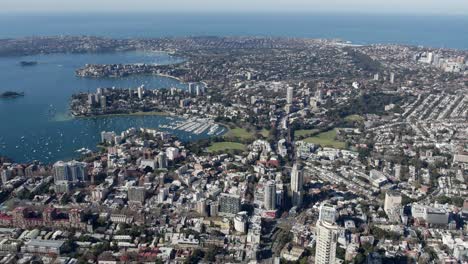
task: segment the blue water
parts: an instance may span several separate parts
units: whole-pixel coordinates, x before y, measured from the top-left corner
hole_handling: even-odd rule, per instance
[[[12,158],[16,161],[23,161],[40,160],[46,162],[72,158],[77,155],[76,150],[83,147],[93,149],[100,138],[100,132],[104,130],[120,132],[131,127],[146,127],[155,128],[162,124],[169,124],[175,120],[166,117],[158,116],[130,117],[102,117],[91,119],[74,119],[70,117],[68,109],[70,95],[82,91],[95,91],[97,87],[114,87],[122,88],[135,87],[145,84],[146,88],[151,89],[175,87],[186,89],[186,85],[174,79],[154,76],[142,76],[114,79],[88,79],[75,77],[74,70],[88,63],[156,63],[163,64],[179,62],[180,58],[175,58],[162,53],[126,52],[124,53],[94,54],[61,54],[8,58],[0,58],[0,91],[12,90],[17,91],[24,91],[26,96],[14,99],[0,99],[0,155],[5,155]],[[201,138],[208,135],[193,135],[179,131],[174,134],[185,140]],[[22,67],[17,64],[23,60],[39,62],[38,66]]]
[[[103,13],[77,14],[16,14],[0,14],[0,38],[29,36],[60,35],[89,35],[124,38],[135,37],[188,36],[198,35],[237,36],[277,36],[323,38],[339,38],[361,44],[380,43],[395,43],[464,49],[468,49],[468,16],[431,16],[348,14],[316,14],[312,13],[288,14],[265,13],[261,14],[217,14],[213,13],[201,14],[179,13],[165,14],[155,13],[107,14]]]
[[[468,17],[458,16],[447,17],[441,16],[414,16],[343,14],[192,14],[185,13],[161,14],[155,13],[111,14],[98,13],[84,14],[31,14],[21,13],[11,14],[1,13],[0,18],[0,38],[10,38],[30,36],[89,35],[117,38],[212,35],[221,36],[271,36],[325,38],[338,38],[360,44],[383,43],[393,43],[464,49],[468,49]],[[93,148],[99,139],[99,132],[103,130],[112,130],[121,131],[132,126],[157,127],[174,121],[163,117],[120,117],[89,119],[70,119],[67,109],[71,94],[81,91],[93,91],[98,87],[134,87],[144,84],[149,88],[176,87],[182,88],[186,86],[173,79],[158,77],[143,76],[117,79],[82,79],[74,76],[75,69],[89,63],[174,63],[180,60],[161,53],[130,52],[114,54],[67,54],[47,55],[18,58],[0,58],[0,91],[11,90],[26,92],[26,97],[10,100],[0,99],[0,155],[6,155],[18,161],[28,161],[36,159],[46,162],[76,157],[75,150],[82,147]],[[31,67],[19,67],[18,62],[22,60],[40,61],[39,65]],[[190,135],[186,133],[176,133],[183,139],[189,139]]]

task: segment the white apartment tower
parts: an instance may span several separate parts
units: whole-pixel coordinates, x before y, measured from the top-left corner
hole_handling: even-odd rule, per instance
[[[144,85],[143,85],[139,87],[138,88],[137,90],[138,94],[138,98],[141,100],[143,98],[144,92]]]
[[[316,225],[316,249],[315,264],[327,264],[336,262],[336,253],[337,241],[339,234],[339,228],[335,222],[336,214],[336,210],[332,205],[322,204],[320,208],[320,215]]]
[[[287,104],[292,104],[293,102],[293,95],[294,91],[293,87],[289,86],[287,89],[287,94],[286,98],[287,100]]]

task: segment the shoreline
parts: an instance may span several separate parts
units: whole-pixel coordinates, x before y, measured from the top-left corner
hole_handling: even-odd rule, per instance
[[[85,119],[98,118],[102,117],[103,118],[107,117],[132,116],[137,116],[135,117],[142,116],[159,116],[174,117],[174,116],[167,112],[161,111],[152,111],[148,112],[141,112],[125,113],[107,114],[88,116],[79,116],[71,114],[73,118]]]
[[[183,84],[187,84],[188,83],[181,79],[181,78],[166,74],[156,74],[156,76],[164,77],[176,80]]]

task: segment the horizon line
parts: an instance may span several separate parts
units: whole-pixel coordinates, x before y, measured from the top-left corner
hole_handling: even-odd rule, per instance
[[[353,10],[288,10],[284,11],[276,10],[230,10],[232,11],[224,10],[209,10],[205,11],[199,10],[166,10],[168,11],[154,10],[149,11],[147,10],[80,10],[52,10],[48,11],[44,10],[14,10],[10,11],[6,10],[0,10],[0,14],[5,15],[15,15],[20,14],[31,15],[46,15],[75,14],[79,15],[94,14],[107,14],[105,15],[114,14],[118,15],[121,14],[153,14],[164,15],[185,14],[216,15],[214,14],[224,15],[228,14],[233,15],[247,15],[262,14],[260,15],[273,14],[278,15],[299,14],[308,15],[306,14],[325,15],[329,14],[338,15],[352,15],[359,16],[357,15],[376,16],[384,15],[391,16],[416,16],[420,17],[435,16],[458,16],[464,16],[468,15],[468,12],[410,12],[412,11],[405,12],[387,11],[389,12],[381,11],[361,10],[357,11]]]

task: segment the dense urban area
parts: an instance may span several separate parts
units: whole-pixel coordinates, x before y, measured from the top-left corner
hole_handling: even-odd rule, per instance
[[[165,52],[184,60],[170,65],[130,64],[83,65],[75,71],[76,78],[117,78],[140,74],[168,76],[187,84],[188,89],[175,88],[153,89],[146,87],[96,87],[96,91],[74,94],[70,99],[70,113],[77,117],[120,114],[160,114],[187,118],[168,127],[195,133],[209,132],[210,139],[186,142],[156,128],[136,127],[122,131],[102,131],[99,151],[88,153],[74,160],[45,164],[38,162],[20,164],[5,157],[0,159],[1,192],[0,235],[0,263],[318,263],[468,263],[468,51],[397,45],[356,45],[338,40],[252,37],[201,37],[117,40],[93,37],[36,37],[0,40],[0,56],[17,56],[55,53],[91,53],[132,51]],[[226,134],[216,134],[218,127],[226,127]]]

